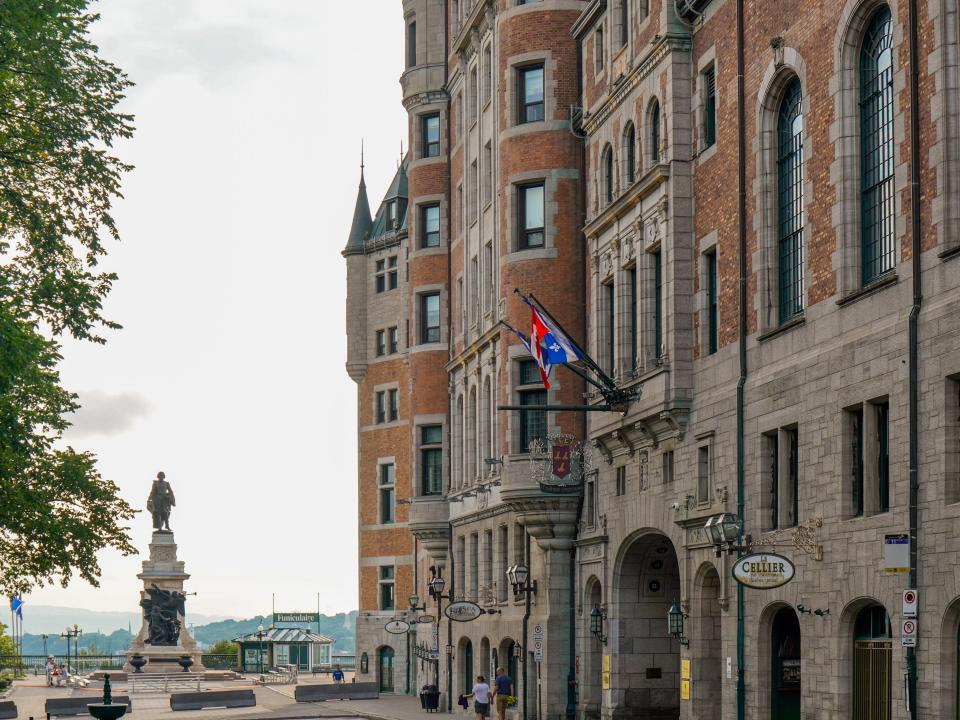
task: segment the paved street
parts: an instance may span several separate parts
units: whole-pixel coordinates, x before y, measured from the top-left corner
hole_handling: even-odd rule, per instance
[[[253,688],[257,701],[257,708],[218,709],[172,712],[169,706],[169,694],[147,693],[133,695],[133,717],[137,720],[153,720],[160,718],[183,720],[222,718],[241,720],[358,717],[374,720],[413,720],[429,717],[420,709],[419,698],[402,696],[384,696],[377,700],[355,701],[335,701],[311,704],[295,703],[294,698],[294,686],[256,686],[247,679],[234,682],[204,685],[204,690]],[[20,720],[45,717],[44,704],[48,697],[70,697],[81,694],[90,697],[91,703],[98,700],[100,687],[77,690],[65,688],[48,688],[34,677],[17,683],[13,691],[6,699],[16,701]],[[114,687],[115,694],[126,694],[126,683],[117,683]],[[440,713],[428,715],[439,720],[453,718],[449,714]]]

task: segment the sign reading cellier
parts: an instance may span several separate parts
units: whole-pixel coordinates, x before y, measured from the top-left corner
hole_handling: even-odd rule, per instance
[[[468,601],[456,601],[449,604],[444,610],[444,614],[453,621],[462,622],[467,622],[475,620],[484,613],[483,609],[476,603]]]
[[[776,554],[757,553],[738,558],[733,567],[733,575],[735,580],[744,586],[756,589],[772,589],[785,585],[794,577],[795,568],[792,562],[787,558]]]

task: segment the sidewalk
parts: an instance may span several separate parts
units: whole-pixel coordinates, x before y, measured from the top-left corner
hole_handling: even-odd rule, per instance
[[[136,694],[132,696],[133,709],[130,720],[212,720],[221,718],[231,720],[302,720],[318,718],[366,718],[370,720],[454,720],[468,720],[466,714],[427,713],[421,709],[418,697],[385,695],[376,700],[350,701],[330,701],[318,703],[295,703],[293,685],[253,687],[257,702],[256,708],[214,709],[172,712],[169,705],[170,694],[152,693]],[[16,682],[14,692],[6,699],[15,701],[20,720],[45,718],[44,703],[48,697],[70,697],[82,695],[95,703],[99,698],[99,688],[91,687],[85,690],[76,690],[65,688],[47,688],[43,683],[32,680]],[[248,681],[205,686],[205,689],[236,689],[252,687]],[[125,682],[114,685],[114,695],[126,694]]]

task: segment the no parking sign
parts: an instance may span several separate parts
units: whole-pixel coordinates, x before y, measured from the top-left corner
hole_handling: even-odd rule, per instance
[[[901,639],[903,647],[915,647],[917,643],[917,621],[914,619],[904,619],[902,622],[902,634]]]
[[[902,596],[902,616],[905,618],[916,618],[918,609],[918,594],[916,589],[908,589],[903,591]]]

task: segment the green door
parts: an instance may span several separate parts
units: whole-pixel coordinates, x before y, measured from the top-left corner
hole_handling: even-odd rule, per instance
[[[299,670],[309,670],[309,645],[304,643],[295,643],[290,645],[289,663],[298,667]]]
[[[792,607],[784,607],[774,617],[771,640],[772,660],[771,707],[771,720],[800,720],[801,694],[801,635],[798,619]]]
[[[394,652],[392,648],[388,647],[384,647],[379,650],[379,688],[381,692],[394,692]]]

